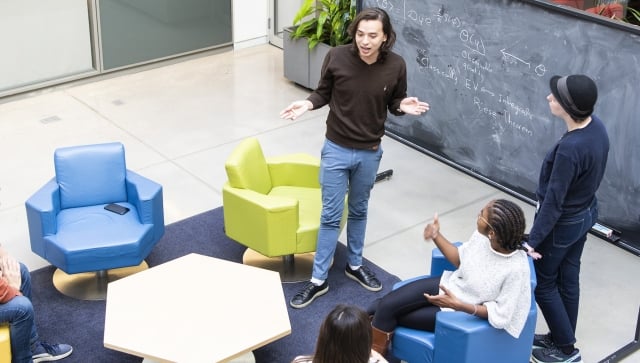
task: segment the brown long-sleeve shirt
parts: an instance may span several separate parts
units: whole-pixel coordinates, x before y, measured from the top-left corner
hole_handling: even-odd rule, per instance
[[[396,115],[404,115],[399,109],[400,103],[406,96],[407,85],[406,74],[406,65],[402,57],[392,52],[388,53],[383,62],[368,64],[363,61],[356,52],[352,52],[352,45],[345,45],[332,48],[325,58],[322,68],[320,81],[315,91],[307,98],[316,109],[328,104],[330,108],[326,123],[327,124],[326,137],[333,142],[345,147],[360,149],[369,149],[378,146],[384,133],[384,124],[387,118],[387,110]]]

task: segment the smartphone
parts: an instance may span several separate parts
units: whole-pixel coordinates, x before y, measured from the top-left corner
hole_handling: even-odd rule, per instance
[[[129,208],[116,204],[112,203],[105,206],[104,209],[117,214],[122,215],[126,214],[130,210]]]

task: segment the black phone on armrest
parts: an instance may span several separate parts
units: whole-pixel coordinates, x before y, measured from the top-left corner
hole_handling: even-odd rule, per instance
[[[107,205],[103,208],[109,211],[117,214],[122,215],[126,214],[130,209],[129,208],[116,204],[112,203]]]

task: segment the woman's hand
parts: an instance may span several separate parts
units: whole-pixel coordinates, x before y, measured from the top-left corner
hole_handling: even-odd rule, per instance
[[[419,101],[417,97],[407,97],[402,100],[399,107],[405,114],[418,115],[428,111],[430,107],[428,103]]]
[[[442,308],[451,308],[455,310],[459,310],[457,308],[461,303],[459,299],[445,287],[442,285],[440,285],[440,288],[443,292],[443,294],[435,295],[424,294],[428,301],[434,305],[438,306]]]
[[[294,120],[298,117],[302,115],[307,111],[313,109],[313,105],[310,101],[306,100],[302,100],[300,101],[296,101],[292,103],[280,112],[280,117],[284,119]]]
[[[434,216],[434,220],[433,223],[429,224],[425,227],[423,235],[424,235],[425,240],[431,239],[435,239],[437,236],[440,228],[438,216],[437,212]]]

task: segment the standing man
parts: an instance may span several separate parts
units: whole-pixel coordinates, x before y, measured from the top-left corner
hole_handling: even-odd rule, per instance
[[[11,256],[0,246],[0,322],[9,324],[11,347],[12,363],[35,363],[60,360],[70,355],[73,350],[71,346],[66,344],[47,344],[39,339],[36,327],[33,306],[31,302],[31,285],[30,274],[26,266]]]
[[[327,275],[338,241],[345,197],[348,192],[347,246],[348,252],[345,274],[372,292],[382,290],[381,282],[362,262],[369,197],[374,183],[383,151],[380,144],[388,111],[396,115],[410,114],[419,115],[429,110],[429,105],[413,97],[407,97],[406,65],[402,58],[391,51],[396,39],[388,14],[380,8],[368,8],[361,11],[350,25],[349,32],[353,40],[352,44],[332,48],[325,58],[318,87],[307,99],[293,102],[280,113],[281,118],[294,120],[309,110],[318,109],[328,104],[330,109],[326,122],[326,139],[321,152],[320,180],[323,206],[311,280],[291,299],[290,305],[295,308],[303,308],[328,291]]]
[[[548,334],[534,336],[532,359],[538,363],[582,363],[580,352],[574,345],[579,303],[579,278],[581,258],[588,231],[596,222],[598,215],[596,193],[605,172],[609,148],[608,134],[601,120],[592,114],[597,98],[597,87],[592,79],[585,75],[553,76],[550,81],[551,94],[547,96],[551,113],[564,121],[567,131],[547,154],[542,164],[536,196],[538,201],[534,223],[530,231],[529,245],[541,254],[542,258],[534,261],[537,278],[535,297],[550,330]]]

